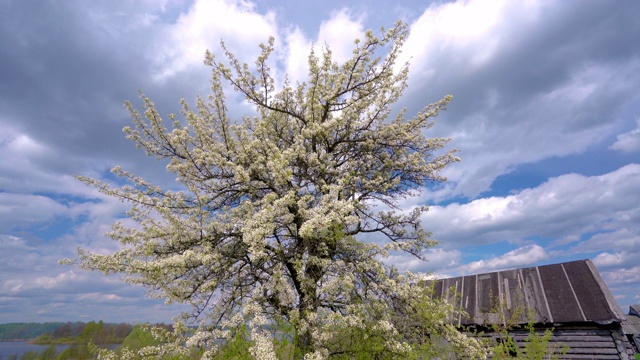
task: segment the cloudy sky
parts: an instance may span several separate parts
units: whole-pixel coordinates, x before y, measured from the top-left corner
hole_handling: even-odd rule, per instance
[[[193,100],[197,94],[208,95],[209,71],[202,63],[205,48],[219,54],[221,38],[240,59],[253,63],[260,42],[276,37],[277,73],[304,80],[306,56],[312,47],[330,46],[338,61],[348,56],[354,40],[366,30],[392,26],[398,18],[408,23],[411,31],[402,56],[411,63],[409,87],[401,103],[411,114],[450,93],[455,99],[429,135],[450,137],[462,160],[446,169],[447,185],[425,190],[420,197],[408,200],[404,205],[431,204],[423,224],[442,243],[430,252],[427,264],[396,255],[387,261],[413,271],[430,271],[443,277],[591,258],[625,311],[629,304],[640,303],[640,46],[640,1],[547,0],[543,1],[350,1],[269,1],[197,0],[193,2],[165,0],[54,1],[2,0],[0,4],[0,290],[0,322],[89,321],[167,321],[182,309],[145,298],[143,289],[123,284],[118,278],[57,265],[59,259],[74,256],[78,246],[98,252],[112,251],[118,247],[103,235],[127,206],[102,196],[74,179],[76,173],[104,179],[115,164],[163,185],[172,182],[162,162],[146,157],[124,138],[121,129],[131,123],[122,101],[136,101],[140,89],[154,100],[162,114],[177,112],[179,98]],[[250,109],[231,96],[230,110],[236,118]]]

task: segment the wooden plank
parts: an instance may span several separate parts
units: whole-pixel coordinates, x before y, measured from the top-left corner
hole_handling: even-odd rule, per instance
[[[617,319],[621,320],[626,318],[625,314],[622,311],[613,295],[598,271],[595,267],[591,260],[586,260],[585,263],[591,270],[592,275],[593,274],[594,278],[599,285],[600,289],[607,300],[609,307]]]
[[[598,339],[594,340],[588,339],[583,339],[583,341],[576,341],[578,340],[570,341],[550,338],[549,343],[561,345],[561,346],[566,345],[572,347],[584,347],[588,348],[593,347],[608,347],[613,348],[616,346],[613,339]],[[511,337],[516,344],[521,345],[529,343],[529,340],[525,338],[515,338]],[[481,338],[488,338],[491,336],[481,336]],[[496,339],[497,335],[492,338]]]
[[[459,306],[462,277],[457,277],[455,278],[449,278],[443,280],[443,299],[457,307]],[[452,323],[457,324],[459,319],[456,315],[455,319],[451,314],[447,320]]]
[[[435,296],[437,299],[441,299],[443,296],[443,288],[444,280],[439,280],[441,281],[437,281],[434,286]]]
[[[474,324],[474,319],[476,315],[477,310],[476,295],[476,275],[466,276],[463,279],[463,284],[464,290],[462,302],[462,306],[465,311],[468,315],[463,317],[460,322],[465,325],[469,325]]]
[[[612,342],[613,340],[611,336],[605,336],[592,335],[588,336],[553,336],[549,339],[553,341],[564,342],[569,342],[590,341],[608,341]],[[511,336],[515,339],[519,340],[523,340],[527,338],[527,336]]]
[[[597,355],[604,354],[602,355],[609,354],[618,354],[618,350],[615,348],[587,348],[589,349],[583,348],[571,348],[571,347],[567,350],[567,354],[588,354]]]
[[[582,320],[587,321],[587,319],[584,313],[582,308],[578,297],[572,284],[568,274],[567,273],[564,264],[559,264],[559,265],[562,269],[569,284],[570,289],[574,298],[576,299],[577,309],[580,313]]]
[[[555,322],[579,322],[584,320],[578,306],[577,300],[571,288],[569,281],[562,268],[561,264],[552,264],[554,265],[539,266],[538,269],[544,289],[549,308]]]
[[[553,334],[562,335],[602,335],[611,336],[611,330],[603,329],[566,329],[568,330],[562,329],[557,329],[553,331]]]
[[[475,324],[487,326],[493,324],[503,324],[503,317],[498,313],[499,309],[499,298],[498,273],[489,273],[487,274],[481,274],[476,276],[476,311],[473,321]]]
[[[519,271],[516,270],[501,271],[502,279],[502,283],[500,284],[503,288],[502,292],[505,299],[505,303],[503,307],[504,314],[509,321],[513,323],[520,324],[527,323],[528,321],[527,315],[528,311],[527,304],[521,282],[519,279]]]
[[[459,300],[459,294],[461,286],[461,277],[454,278],[443,279],[443,298],[448,302],[457,306],[458,304],[457,300]]]
[[[541,285],[540,279],[537,272],[536,267],[532,268],[525,268],[520,270],[522,276],[522,280],[524,284],[523,290],[525,298],[525,302],[530,306],[527,308],[533,310],[534,322],[539,323],[546,323],[553,322],[553,319],[549,313],[548,308]]]
[[[616,316],[611,309],[606,297],[605,296],[589,267],[585,261],[576,261],[563,264],[575,292],[582,309],[587,319],[591,321],[609,321],[616,318]]]
[[[497,310],[499,297],[498,278],[498,273],[481,274],[477,276],[477,285],[478,307],[480,313],[492,313]]]
[[[612,341],[602,341],[572,342],[562,342],[550,340],[550,344],[556,344],[561,347],[563,346],[567,346],[570,348],[615,348],[615,343]],[[523,341],[513,340],[517,345],[521,347],[528,343],[527,341]]]
[[[560,335],[566,335],[577,336],[590,335],[611,336],[611,330],[603,329],[553,329],[552,334],[557,336]],[[529,334],[529,330],[524,330],[512,330],[508,333],[523,335]],[[541,329],[537,328],[539,329],[535,329],[535,333],[539,334],[543,334],[545,331],[545,329]]]
[[[460,280],[460,285],[459,294],[457,295],[459,298],[459,309],[463,309],[464,305],[463,303],[464,299],[465,290],[464,285],[465,284],[464,279],[464,275]],[[462,314],[459,314],[458,317],[458,325],[461,325],[461,320]]]
[[[594,359],[594,356],[587,354],[566,354],[559,357],[562,359]],[[609,355],[601,354],[595,359],[606,360],[620,360],[620,356],[616,354],[617,355]]]

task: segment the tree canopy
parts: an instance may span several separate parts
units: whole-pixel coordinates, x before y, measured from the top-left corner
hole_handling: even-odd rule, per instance
[[[143,95],[143,113],[126,103],[135,125],[124,129],[126,136],[149,155],[168,161],[167,170],[175,174],[182,190],[168,191],[116,166],[112,171],[129,182],[119,187],[88,177],[78,179],[132,205],[128,216],[138,224],[134,227],[116,223],[109,235],[123,245],[120,250],[106,256],[79,250],[79,264],[86,269],[125,274],[128,282],[145,285],[152,296],[193,305],[191,316],[201,321],[200,329],[188,342],[215,351],[218,338],[231,338],[239,325],[249,324],[253,357],[275,358],[270,327],[277,323],[293,326],[297,353],[306,358],[349,355],[342,334],[368,329],[384,340],[380,353],[392,357],[407,353],[437,334],[462,349],[471,349],[470,342],[442,320],[456,310],[427,296],[427,287],[416,286],[419,276],[397,272],[382,261],[392,251],[404,251],[422,259],[425,250],[436,243],[422,226],[419,217],[428,207],[400,208],[400,200],[417,195],[428,183],[445,181],[437,172],[458,159],[454,150],[443,150],[449,139],[427,137],[424,132],[433,126],[433,118],[449,104],[451,96],[431,104],[409,119],[403,110],[393,115],[391,106],[399,100],[407,86],[408,64],[396,64],[408,31],[405,24],[399,23],[377,37],[370,30],[354,47],[351,59],[337,65],[329,48],[308,55],[308,81],[293,84],[286,78],[278,83],[271,75],[269,58],[274,49],[274,38],[263,44],[254,67],[244,64],[225,48],[226,63],[207,52],[204,62],[212,69],[211,92],[208,99],[198,98],[193,109],[182,99],[182,117],[169,115],[170,125],[166,126],[152,101]],[[225,83],[256,107],[256,115],[230,119],[223,88]]]

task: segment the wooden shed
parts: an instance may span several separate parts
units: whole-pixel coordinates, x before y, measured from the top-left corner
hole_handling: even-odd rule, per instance
[[[553,329],[552,343],[568,347],[567,351],[563,358],[572,359],[633,359],[636,351],[622,329],[622,323],[626,318],[598,271],[589,259],[555,264],[436,280],[434,287],[435,295],[459,305],[468,315],[449,320],[466,329],[477,330],[490,337],[496,327],[509,328],[508,333],[521,349],[524,345],[524,341],[528,335],[527,331],[518,330],[518,327],[533,321],[535,330],[541,334],[548,329]]]
[[[636,353],[640,353],[640,304],[635,304],[637,305],[630,306],[629,312],[626,319],[622,321],[622,331],[630,342]]]

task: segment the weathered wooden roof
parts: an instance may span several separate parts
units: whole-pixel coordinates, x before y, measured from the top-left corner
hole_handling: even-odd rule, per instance
[[[437,280],[434,286],[436,296],[459,304],[469,315],[450,320],[462,325],[485,325],[505,323],[518,324],[528,323],[530,315],[535,323],[544,324],[592,322],[603,324],[622,321],[625,317],[607,286],[590,259],[563,263],[480,274]]]

